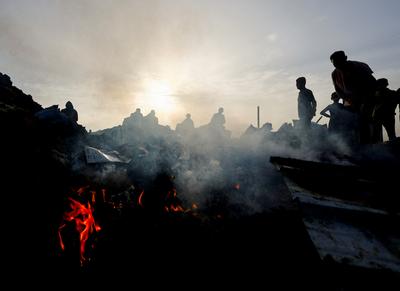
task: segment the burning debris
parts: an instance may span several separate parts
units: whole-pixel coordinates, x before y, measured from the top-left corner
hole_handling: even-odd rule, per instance
[[[93,247],[95,239],[92,239],[101,229],[95,218],[95,206],[98,202],[104,204],[106,201],[106,190],[102,188],[99,192],[93,189],[89,186],[84,186],[76,190],[68,199],[68,209],[64,212],[61,224],[58,229],[58,236],[61,250],[65,251],[66,248],[63,237],[68,235],[75,236],[75,234],[79,234],[79,254],[80,262],[82,266],[87,262],[87,258],[86,251],[88,247]],[[73,239],[71,244],[67,247],[76,248]],[[74,224],[74,228],[70,227]],[[65,230],[69,228],[69,232]],[[71,241],[70,237],[67,241]]]
[[[184,212],[184,210],[181,204],[182,204],[178,197],[177,196],[176,189],[174,189],[170,191],[169,190],[166,196],[164,209],[165,209],[166,212]]]
[[[87,202],[87,205],[71,198],[69,198],[71,210],[64,213],[63,223],[59,228],[60,247],[64,252],[65,248],[62,237],[62,230],[66,227],[68,223],[75,223],[75,228],[79,235],[80,245],[79,249],[80,253],[80,261],[82,266],[87,259],[85,257],[85,251],[89,236],[101,230],[100,226],[96,224],[93,214],[93,209],[90,202]]]

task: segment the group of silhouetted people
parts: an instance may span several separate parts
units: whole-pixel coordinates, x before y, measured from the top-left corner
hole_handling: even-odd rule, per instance
[[[128,118],[125,118],[123,122],[123,126],[130,128],[134,127],[135,128],[153,129],[159,125],[158,120],[156,116],[155,110],[151,110],[146,116],[143,116],[143,115],[140,108],[137,108],[135,112],[131,114]]]
[[[124,119],[123,124],[124,128],[131,129],[154,130],[160,127],[154,110],[151,110],[149,114],[144,117],[140,108],[137,108],[135,112],[130,115],[129,117]],[[223,113],[224,109],[221,107],[218,112],[213,115],[209,123],[201,128],[215,132],[226,133],[225,126],[225,117]],[[191,117],[191,113],[187,113],[185,119],[180,123],[176,124],[176,132],[183,136],[190,136],[194,132],[195,128],[194,123]]]
[[[226,122],[224,114],[223,115],[224,109],[220,106],[217,113],[213,114],[213,115],[209,123],[201,128],[211,131],[214,133],[221,133],[222,135],[226,133],[225,126],[225,122]],[[194,128],[195,129],[193,120],[191,118],[191,114],[187,113],[189,114],[186,114],[186,119],[180,123],[177,124],[176,129],[176,130],[179,134],[186,135],[193,133]]]
[[[389,140],[396,140],[395,121],[395,111],[400,102],[400,89],[395,91],[388,88],[388,80],[384,78],[378,80],[373,76],[373,72],[367,64],[361,62],[349,60],[343,51],[336,51],[329,57],[335,68],[332,73],[332,79],[335,91],[330,95],[333,103],[324,108],[320,113],[323,116],[330,118],[328,129],[330,133],[340,135],[353,143],[367,144],[382,142],[382,126],[386,130]],[[300,128],[307,130],[311,127],[311,119],[316,115],[317,103],[312,91],[306,87],[306,77],[298,77],[296,81],[296,86],[299,91],[298,98],[298,112]],[[139,108],[129,117],[124,120],[123,125],[152,129],[158,127],[158,120],[153,109],[145,118]],[[223,113],[223,108],[219,108],[218,112],[213,115],[209,124],[202,127],[211,133],[231,134],[225,128],[225,117]],[[195,128],[189,112],[184,120],[176,125],[176,131],[183,135],[189,135]],[[76,124],[78,120],[78,114],[69,100],[65,108],[60,111]]]
[[[329,57],[335,69],[332,73],[332,79],[335,91],[331,96],[333,103],[322,110],[319,114],[330,118],[329,127],[329,132],[342,135],[354,142],[363,144],[374,143],[382,141],[382,126],[384,127],[390,140],[396,139],[395,124],[395,111],[397,106],[400,102],[399,90],[393,91],[388,88],[388,80],[383,78],[376,80],[371,69],[367,64],[356,61],[347,60],[347,57],[343,51],[336,51]],[[316,112],[316,102],[314,97],[312,91],[306,88],[306,80],[303,76],[296,80],[296,85],[299,90],[298,101],[298,113],[301,126],[306,129],[310,127],[311,121]]]

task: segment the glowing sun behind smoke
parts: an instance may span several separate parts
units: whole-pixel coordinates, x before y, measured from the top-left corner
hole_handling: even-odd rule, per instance
[[[174,91],[171,83],[165,80],[157,79],[148,79],[144,81],[143,92],[137,96],[136,101],[137,107],[141,108],[144,115],[148,114],[153,108],[156,112],[156,114],[160,119],[160,121],[165,122],[169,122],[175,119],[177,115],[181,115],[182,107],[179,103],[174,95]]]

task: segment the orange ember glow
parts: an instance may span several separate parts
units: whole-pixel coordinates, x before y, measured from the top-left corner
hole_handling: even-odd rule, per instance
[[[166,198],[165,204],[166,204],[164,208],[166,212],[184,212],[184,208],[182,207],[181,202],[177,196],[176,189],[172,189],[174,190],[168,191]]]
[[[96,192],[95,191],[91,191],[91,197],[92,195],[91,199],[93,206],[95,204],[96,200]]]
[[[59,236],[61,249],[64,250],[65,248],[62,238],[61,231],[66,225],[66,223],[74,221],[76,230],[79,234],[80,240],[80,261],[82,265],[85,261],[85,251],[86,243],[89,237],[93,232],[97,232],[101,230],[100,226],[97,225],[94,219],[91,205],[89,202],[86,207],[84,204],[77,201],[69,197],[71,211],[65,212],[63,218],[64,222],[59,228]]]
[[[63,244],[61,233],[61,229],[65,227],[65,224],[64,224],[59,227],[58,237],[59,235],[60,245],[61,248],[64,252],[65,248],[64,243]]]
[[[176,212],[182,212],[184,211],[183,207],[179,205],[177,206],[171,205],[169,209],[171,210],[169,211]]]
[[[89,189],[89,186],[85,186],[80,188],[76,191],[79,196],[83,196],[81,195],[85,192],[88,187]]]
[[[142,207],[143,207],[142,200],[144,193],[144,191],[142,191],[139,196],[138,200],[138,204]]]

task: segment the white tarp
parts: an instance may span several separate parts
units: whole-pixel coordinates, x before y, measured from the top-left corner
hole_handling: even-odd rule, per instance
[[[101,163],[125,163],[128,162],[124,160],[119,157],[117,152],[113,152],[105,153],[98,149],[92,147],[86,146],[85,149],[85,154],[86,160],[88,164]]]

